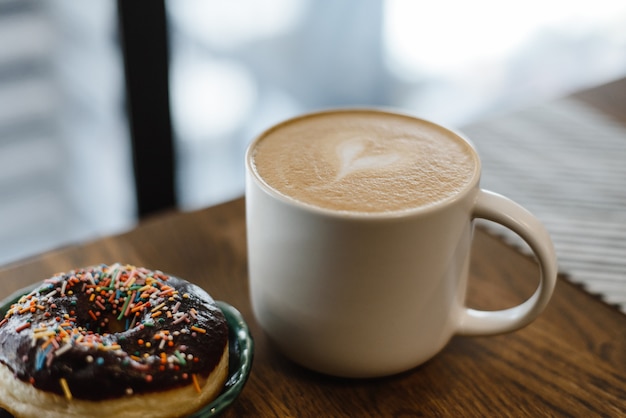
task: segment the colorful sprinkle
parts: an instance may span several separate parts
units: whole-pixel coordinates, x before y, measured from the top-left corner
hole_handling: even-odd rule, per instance
[[[195,390],[199,393],[201,393],[201,389],[199,384],[198,379],[196,374],[192,374],[192,379]]]
[[[199,332],[204,334],[205,332],[206,334],[206,330],[197,326],[194,325],[189,328],[193,331]]]
[[[73,400],[72,399],[72,394],[70,390],[67,382],[65,378],[60,378],[59,381],[66,399],[69,401]]]
[[[19,326],[14,330],[19,333],[20,332],[28,328],[30,328],[31,324],[30,322],[27,322]]]

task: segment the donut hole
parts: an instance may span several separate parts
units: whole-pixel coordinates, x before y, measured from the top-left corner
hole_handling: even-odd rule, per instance
[[[127,328],[126,319],[120,320],[112,313],[107,311],[102,312],[99,311],[93,314],[89,313],[84,319],[83,323],[86,324],[86,328],[91,331],[98,334],[112,334],[124,332]]]
[[[103,321],[105,325],[103,331],[111,334],[124,332],[126,329],[126,320],[118,320],[117,317],[109,313],[105,313]]]

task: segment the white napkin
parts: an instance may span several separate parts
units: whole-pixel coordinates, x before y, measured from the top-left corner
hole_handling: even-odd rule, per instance
[[[600,295],[604,301],[617,306],[626,314],[626,126],[582,102],[568,98],[487,120],[460,130],[476,145],[483,164],[482,187],[502,194],[520,203],[536,215],[546,226],[554,241],[561,271],[573,282],[580,284],[591,293]],[[504,235],[508,241],[529,251],[517,236],[486,221],[485,226],[492,231]]]

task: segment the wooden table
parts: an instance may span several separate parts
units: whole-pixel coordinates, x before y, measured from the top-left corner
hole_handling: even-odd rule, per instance
[[[374,380],[347,380],[318,375],[290,363],[271,347],[252,315],[248,294],[244,199],[237,200],[191,213],[170,212],[145,220],[136,229],[124,234],[49,252],[0,269],[0,296],[5,296],[21,287],[50,276],[54,273],[92,264],[120,262],[156,268],[200,284],[215,297],[238,307],[250,325],[257,346],[252,373],[241,395],[225,416],[333,417],[486,416],[580,416],[626,416],[626,316],[560,277],[550,306],[536,322],[515,333],[492,337],[455,337],[437,357],[418,368],[400,375]],[[468,301],[471,306],[486,309],[512,306],[530,295],[536,286],[537,267],[535,262],[480,229],[475,234]],[[626,79],[576,96],[626,123]]]

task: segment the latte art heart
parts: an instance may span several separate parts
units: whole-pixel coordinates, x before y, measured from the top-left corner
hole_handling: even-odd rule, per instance
[[[324,209],[360,213],[381,213],[408,210],[436,204],[457,194],[478,176],[478,160],[474,150],[455,134],[431,123],[400,115],[375,111],[357,110],[326,112],[308,115],[288,121],[263,135],[254,145],[250,153],[253,171],[266,185],[290,199]]]
[[[365,140],[356,138],[354,139],[339,143],[337,149],[337,153],[340,159],[341,163],[336,179],[339,180],[352,173],[362,170],[368,170],[373,172],[391,166],[400,159],[400,155],[392,150],[385,153],[376,152],[374,145]]]

